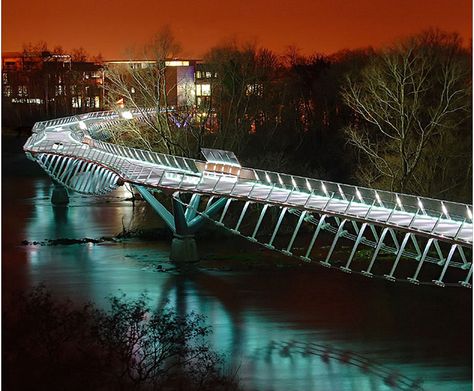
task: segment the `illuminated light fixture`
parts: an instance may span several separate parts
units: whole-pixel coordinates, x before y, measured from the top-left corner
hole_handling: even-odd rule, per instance
[[[468,218],[472,221],[473,217],[471,210],[470,210],[468,206],[467,209]]]
[[[265,175],[267,182],[271,183],[271,179],[269,178],[268,173],[265,173]]]
[[[448,211],[444,204],[445,203],[441,203],[443,213],[447,216],[448,216]]]
[[[424,209],[423,205],[420,199],[418,197],[418,205],[421,210],[425,210]]]
[[[399,207],[402,208],[402,204],[400,199],[399,198],[397,194],[396,196],[396,200]]]
[[[377,200],[379,204],[381,204],[381,200],[380,197],[377,192],[375,192],[376,200]]]
[[[338,189],[342,197],[343,195],[344,197],[344,194],[341,187],[339,186],[341,185],[338,185]]]
[[[133,118],[133,114],[129,111],[125,111],[121,113],[121,116],[125,119],[131,119]]]
[[[86,124],[82,121],[79,121],[79,128],[82,130],[86,130],[87,128]]]
[[[165,66],[171,67],[184,66],[189,66],[189,61],[182,61],[176,60],[172,60],[170,61],[165,61]]]
[[[260,181],[259,177],[257,173],[258,172],[254,172],[255,176],[258,182],[259,181]],[[239,171],[240,173],[240,170]]]
[[[297,188],[297,186],[295,181],[293,177],[291,177],[293,187]]]
[[[308,180],[306,180],[306,185],[309,191],[313,191],[312,190],[311,186]]]
[[[280,184],[283,185],[284,185],[284,184],[279,174],[278,175],[278,179]]]
[[[324,184],[325,183],[322,183],[322,187],[321,185],[323,192],[327,195],[328,194],[327,190]]]
[[[356,187],[356,191],[357,197],[358,197],[360,201],[362,201],[362,197],[360,192]]]

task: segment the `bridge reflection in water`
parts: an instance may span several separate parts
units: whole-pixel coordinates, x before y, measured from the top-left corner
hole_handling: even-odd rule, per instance
[[[15,247],[16,252],[26,252],[28,279],[32,285],[43,281],[57,293],[78,300],[93,300],[104,304],[106,296],[121,289],[132,297],[146,288],[158,306],[167,300],[182,311],[195,311],[206,315],[214,330],[211,340],[215,347],[226,354],[229,362],[239,367],[243,384],[251,389],[268,390],[306,389],[323,390],[391,390],[383,378],[349,363],[342,353],[348,352],[350,360],[357,353],[368,359],[371,369],[380,363],[390,370],[413,379],[422,378],[425,390],[470,390],[469,345],[470,325],[465,316],[469,308],[464,292],[455,289],[417,288],[407,285],[393,287],[382,282],[364,282],[357,278],[324,269],[309,270],[232,273],[205,271],[184,275],[156,272],[156,263],[168,268],[168,245],[164,242],[147,243],[131,241],[125,243],[61,246],[33,246]],[[20,204],[27,203],[31,211],[18,235],[31,241],[65,237],[54,225],[62,223],[68,237],[98,237],[120,232],[123,216],[131,216],[132,205],[114,197],[123,195],[112,193],[110,197],[88,198],[73,194],[66,213],[57,213],[58,208],[50,205],[48,197],[48,182],[42,179],[34,182],[35,186],[26,201],[20,190],[16,192]],[[304,349],[311,344],[328,348],[335,355],[326,359],[323,352],[319,355],[307,354]],[[143,217],[143,222],[157,217],[149,210]],[[14,219],[13,208],[9,208],[9,218]],[[243,246],[241,240],[231,252]],[[203,255],[207,247],[203,244]]]

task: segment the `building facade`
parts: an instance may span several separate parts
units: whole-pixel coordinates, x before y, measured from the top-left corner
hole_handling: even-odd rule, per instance
[[[56,54],[48,52],[37,52],[33,53],[19,52],[17,53],[2,53],[2,125],[8,127],[15,127],[30,126],[38,120],[61,117],[94,110],[101,110],[104,106],[104,96],[103,91],[104,75],[102,65],[94,62],[79,61],[73,61],[69,54]]]

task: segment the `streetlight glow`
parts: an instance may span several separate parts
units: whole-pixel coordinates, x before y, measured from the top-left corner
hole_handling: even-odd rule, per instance
[[[445,203],[441,203],[443,213],[447,216],[448,216],[448,211],[444,204]]]
[[[129,111],[125,111],[121,113],[121,116],[125,119],[131,119],[133,118],[133,114]]]
[[[379,204],[381,204],[381,200],[380,197],[377,192],[375,192],[376,200],[377,200]]]
[[[425,210],[424,209],[423,205],[420,199],[418,197],[418,205],[421,210]]]
[[[321,185],[323,192],[327,195],[328,194],[327,190],[324,184],[325,183],[322,183],[322,187]]]
[[[402,204],[400,199],[399,198],[397,194],[396,196],[396,200],[399,207],[402,208]]]

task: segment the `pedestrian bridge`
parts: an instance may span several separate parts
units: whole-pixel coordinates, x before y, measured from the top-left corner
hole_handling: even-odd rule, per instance
[[[96,112],[36,123],[31,136],[23,146],[27,156],[41,165],[55,183],[75,192],[92,195],[102,195],[122,185],[133,186],[160,215],[175,235],[174,244],[180,242],[171,258],[195,257],[194,234],[206,220],[274,251],[309,262],[313,262],[348,273],[359,274],[370,278],[377,277],[392,281],[405,281],[415,284],[429,284],[471,287],[472,269],[472,206],[468,205],[360,187],[269,171],[243,167],[232,152],[209,149],[202,149],[205,160],[198,160],[126,147],[107,142],[107,129],[120,126],[125,121],[142,121],[155,114],[153,109],[119,112]],[[172,207],[170,212],[156,197],[157,192],[171,196]]]

